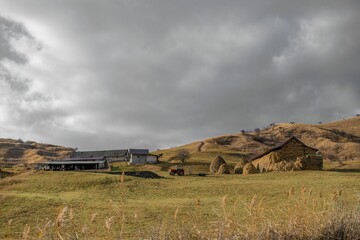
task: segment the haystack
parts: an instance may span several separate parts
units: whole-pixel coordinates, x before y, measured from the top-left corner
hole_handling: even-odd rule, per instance
[[[239,161],[241,162],[237,163],[234,169],[234,173],[237,174],[242,174],[243,172],[244,167],[246,163],[243,161]]]
[[[220,165],[219,170],[218,168],[217,174],[230,174],[229,166],[227,164],[224,164]]]
[[[219,155],[211,162],[210,167],[210,172],[215,173],[217,173],[219,169],[219,168],[222,164],[226,164],[225,160]]]
[[[242,173],[243,175],[254,174],[259,173],[258,169],[251,163],[247,163],[247,165],[246,163],[243,169],[243,173]]]

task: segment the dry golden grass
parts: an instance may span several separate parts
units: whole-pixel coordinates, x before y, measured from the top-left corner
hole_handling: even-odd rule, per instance
[[[154,152],[156,154],[163,154],[162,160],[167,161],[171,160],[178,149],[186,149],[190,151],[192,157],[187,161],[206,161],[208,162],[220,154],[224,157],[226,162],[234,165],[242,159],[248,159],[252,156],[259,154],[277,144],[282,142],[292,136],[296,136],[301,140],[308,145],[319,149],[326,159],[335,160],[360,160],[360,116],[331,123],[313,125],[309,124],[300,124],[280,123],[275,126],[265,128],[257,133],[254,132],[231,134],[206,139],[174,148],[161,150]],[[198,150],[201,146],[201,151]]]
[[[23,142],[22,140],[4,139],[0,139],[0,165],[19,164],[25,165],[55,159],[60,159],[68,157],[73,151],[73,149],[68,147],[64,147],[47,144],[42,144],[31,141]]]
[[[135,221],[140,224],[148,219],[141,219],[136,212],[131,217],[123,207],[109,201],[108,204],[113,214],[99,218],[97,212],[87,215],[82,214],[82,209],[74,209],[67,205],[62,208],[54,219],[46,219],[35,224],[25,224],[22,234],[22,239],[113,239],[117,238],[136,239],[357,239],[360,235],[360,218],[358,206],[347,203],[342,197],[340,189],[336,189],[333,194],[325,196],[302,185],[299,189],[291,187],[277,209],[271,208],[271,203],[264,197],[253,196],[247,201],[231,200],[229,195],[223,195],[218,203],[210,209],[216,216],[210,221],[205,219],[201,222],[194,222],[189,219],[185,220],[178,216],[185,213],[178,207],[168,212],[159,219],[153,222],[150,227],[127,236],[125,227],[128,222]],[[238,216],[238,208],[242,208],[243,216]]]

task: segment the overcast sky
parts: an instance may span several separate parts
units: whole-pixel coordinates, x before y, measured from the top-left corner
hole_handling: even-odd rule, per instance
[[[106,0],[102,1],[68,0],[0,0],[0,137],[18,138],[75,147],[81,150],[100,149],[117,149],[133,147],[154,149],[175,146],[209,137],[265,126],[273,122],[298,122],[313,123],[330,121],[352,116],[360,111],[360,0],[304,0],[221,1],[201,0]]]

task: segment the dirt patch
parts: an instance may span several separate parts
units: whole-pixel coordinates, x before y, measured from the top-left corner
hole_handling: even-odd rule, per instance
[[[197,151],[200,152],[202,151],[202,147],[203,147],[205,143],[202,141],[201,141],[198,147]]]
[[[149,171],[127,171],[126,170],[125,175],[130,176],[145,178],[151,178],[155,179],[162,178],[164,177],[160,176],[153,172]]]

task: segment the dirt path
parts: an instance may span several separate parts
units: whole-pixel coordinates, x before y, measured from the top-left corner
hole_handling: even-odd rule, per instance
[[[202,147],[203,147],[205,143],[202,141],[201,141],[198,147],[198,151],[197,149],[198,152],[202,152]]]

